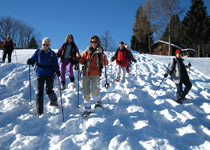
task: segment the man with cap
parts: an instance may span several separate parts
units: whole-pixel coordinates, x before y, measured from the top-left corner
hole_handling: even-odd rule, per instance
[[[190,82],[188,74],[186,68],[192,67],[190,61],[188,65],[186,65],[184,64],[184,60],[181,55],[181,49],[177,49],[175,52],[175,56],[176,56],[169,64],[166,70],[166,74],[165,72],[164,77],[165,79],[170,73],[172,81],[176,84],[177,90],[176,96],[176,100],[178,103],[182,103],[182,102],[185,98],[185,97],[188,93],[190,90],[192,86],[192,83]],[[182,84],[186,85],[185,86],[185,88],[183,91]]]

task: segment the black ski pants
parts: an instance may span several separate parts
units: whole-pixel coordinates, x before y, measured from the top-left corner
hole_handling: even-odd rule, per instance
[[[182,78],[179,84],[176,84],[177,90],[176,96],[176,100],[179,100],[184,99],[186,95],[187,95],[190,90],[192,86],[192,83],[190,81],[188,76],[183,78]],[[184,92],[183,89],[183,83],[185,86]]]
[[[57,101],[57,97],[54,91],[53,92],[54,76],[40,76],[42,77],[37,77],[37,97],[36,102],[37,114],[39,115],[43,114],[43,99],[44,85],[46,81],[46,93],[50,99],[52,103],[53,102]]]
[[[7,54],[8,56],[8,63],[12,63],[11,62],[12,51],[10,50],[3,50],[3,53],[2,62],[5,62],[6,56]]]

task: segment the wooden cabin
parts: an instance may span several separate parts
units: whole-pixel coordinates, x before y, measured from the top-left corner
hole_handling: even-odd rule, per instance
[[[182,56],[185,57],[195,57],[195,49],[191,48],[186,48],[188,49],[182,49]]]
[[[154,55],[168,55],[169,51],[169,42],[164,41],[160,40],[156,41],[151,47],[153,56]],[[171,53],[173,57],[175,54],[176,49],[182,49],[181,47],[176,45],[172,43],[171,44]]]

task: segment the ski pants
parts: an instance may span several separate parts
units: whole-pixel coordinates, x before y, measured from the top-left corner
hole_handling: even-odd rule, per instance
[[[176,84],[177,90],[176,96],[176,100],[180,100],[184,98],[185,98],[185,97],[188,93],[190,90],[192,86],[192,84],[189,79],[189,77],[186,77],[182,79],[179,84]],[[184,84],[185,86],[185,88],[183,92],[183,88],[182,84]]]
[[[67,70],[68,72],[68,76],[69,74],[70,79],[73,78],[74,78],[73,66],[71,62],[70,62],[68,58],[64,58],[62,62],[60,63],[61,73],[61,81],[65,81],[66,67],[67,66],[68,66]]]
[[[99,97],[100,93],[100,78],[97,74],[97,76],[87,77],[89,76],[83,76],[83,87],[84,97],[84,101],[89,101],[90,99],[90,95],[91,93],[93,97]]]
[[[123,66],[118,65],[117,70],[117,78],[120,79],[121,75],[121,70],[123,72],[123,76],[122,80],[125,80],[126,67],[121,67]]]
[[[11,62],[12,51],[11,50],[7,51],[9,50],[3,50],[3,53],[2,62],[5,62],[6,56],[7,54],[8,56],[8,63],[12,63]]]
[[[50,99],[52,103],[53,102],[57,101],[57,97],[54,91],[53,92],[54,76],[40,76],[42,77],[37,77],[37,96],[36,103],[37,113],[41,115],[42,113],[43,115],[43,99],[44,85],[46,81],[46,93]]]

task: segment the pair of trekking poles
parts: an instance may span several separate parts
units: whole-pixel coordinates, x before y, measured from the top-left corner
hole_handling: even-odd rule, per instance
[[[59,92],[61,101],[61,105],[62,117],[63,123],[64,121],[64,114],[62,100],[61,88],[60,83],[59,76],[58,78],[59,88]],[[30,102],[29,103],[31,107],[32,105],[31,92],[31,76],[30,71],[31,73],[30,68],[30,64],[29,66],[29,92]],[[78,71],[79,73],[79,70]],[[79,83],[79,80],[78,81]],[[79,93],[78,94],[79,96]],[[78,103],[79,105],[79,102]]]
[[[164,77],[158,87],[155,91],[154,93],[155,95],[158,89],[159,89],[163,82],[165,78],[166,77]],[[189,66],[189,79],[190,77],[190,70],[191,70]]]

